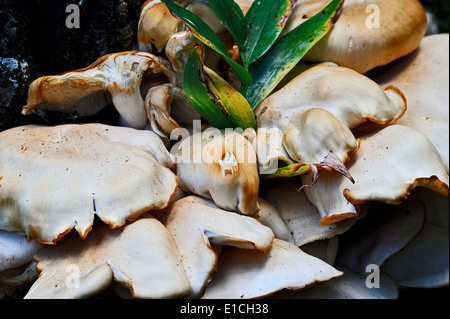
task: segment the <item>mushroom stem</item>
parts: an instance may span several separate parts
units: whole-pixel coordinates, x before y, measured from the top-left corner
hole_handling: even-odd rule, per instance
[[[139,88],[137,85],[132,89],[125,91],[118,85],[114,82],[112,87],[113,88],[109,90],[111,94],[113,103],[119,113],[119,122],[121,126],[129,127],[137,129],[142,129],[146,126],[147,122],[147,115],[145,109],[144,102],[141,96]]]

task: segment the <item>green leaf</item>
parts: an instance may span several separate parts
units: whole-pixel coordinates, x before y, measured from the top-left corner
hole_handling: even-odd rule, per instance
[[[282,37],[276,40],[272,47],[259,59],[249,66],[249,71],[253,80],[252,84],[243,92],[253,109],[268,95],[272,92],[272,91],[283,78],[303,57],[334,25],[340,13],[344,0],[333,0],[329,5],[313,17],[303,23]]]
[[[261,176],[265,178],[292,177],[293,177],[309,173],[311,171],[311,167],[309,165],[302,163],[295,163],[293,164],[266,172],[262,175]]]
[[[242,49],[248,33],[246,21],[241,9],[234,0],[209,0],[209,3],[216,15],[225,27],[229,30],[240,50]]]
[[[183,83],[183,88],[190,102],[199,113],[212,125],[219,129],[228,128],[240,128],[244,130],[249,127],[256,128],[256,122],[253,111],[245,98],[222,78],[213,71],[204,66],[200,58],[199,47],[196,46],[187,62],[184,72]]]
[[[169,0],[161,0],[177,18],[184,22],[191,32],[195,36],[206,45],[208,46],[220,54],[227,62],[238,77],[241,82],[244,89],[252,82],[250,75],[246,69],[231,59],[231,58],[225,45],[217,35],[206,23],[193,13]]]
[[[296,1],[292,0],[256,0],[251,6],[245,17],[248,27],[248,34],[241,53],[241,57],[245,67],[247,67],[253,62],[262,56],[271,46],[275,41],[283,29],[287,21],[291,14]]]

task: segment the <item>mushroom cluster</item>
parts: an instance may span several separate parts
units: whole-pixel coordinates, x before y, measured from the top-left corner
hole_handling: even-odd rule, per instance
[[[34,112],[54,111],[88,116],[114,105],[120,117],[120,127],[99,123],[19,126],[0,132],[0,297],[49,298],[91,298],[108,291],[120,298],[261,298],[269,296],[284,298],[397,298],[403,288],[435,288],[449,285],[449,34],[424,35],[427,24],[424,9],[418,0],[370,1],[383,17],[380,25],[368,20],[367,1],[346,0],[334,28],[318,42],[268,97],[254,109],[257,127],[243,130],[216,128],[209,124],[191,103],[183,87],[184,68],[194,47],[200,47],[205,65],[226,78],[233,87],[239,87],[239,81],[217,52],[209,49],[161,0],[147,0],[141,6],[136,48],[103,56],[86,68],[38,78],[29,87],[27,104],[21,109],[23,117]],[[237,49],[229,30],[219,21],[208,1],[178,0],[177,4],[196,14],[224,41],[232,58]],[[330,1],[297,0],[283,32],[292,30],[322,10]],[[294,165],[308,168],[304,173],[280,178],[270,172]],[[243,13],[247,13],[253,1],[236,0]]]

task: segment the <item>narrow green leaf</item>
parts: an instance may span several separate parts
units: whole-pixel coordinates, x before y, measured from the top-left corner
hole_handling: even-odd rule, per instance
[[[334,25],[340,13],[344,0],[333,0],[329,5],[313,17],[303,23],[282,37],[276,40],[273,46],[267,51],[265,55],[253,63],[249,68],[253,81],[244,93],[246,97],[253,109],[271,92],[282,79],[303,57]]]
[[[199,113],[212,125],[219,129],[226,128],[240,128],[244,130],[249,127],[256,128],[256,122],[253,111],[245,98],[222,78],[213,71],[204,66],[200,58],[199,47],[197,46],[192,52],[190,57],[187,62],[184,72],[183,83],[183,88],[190,102]]]
[[[213,30],[202,20],[198,16],[186,9],[176,4],[170,0],[161,0],[177,18],[184,22],[191,32],[195,36],[206,45],[208,46],[220,54],[227,62],[240,80],[244,89],[252,82],[250,75],[246,69],[231,59],[231,58],[225,45]]]
[[[296,163],[288,166],[283,167],[266,172],[260,176],[267,178],[289,177],[293,177],[309,173],[311,171],[311,167],[309,165],[302,163]]]
[[[216,15],[225,27],[228,29],[235,40],[238,47],[241,51],[247,36],[247,26],[246,21],[241,9],[234,0],[209,0],[209,3]]]
[[[283,29],[287,21],[291,14],[296,2],[295,0],[256,0],[251,6],[245,17],[248,27],[248,34],[241,53],[241,57],[245,67],[247,67],[253,62],[262,56],[271,46],[275,41]]]

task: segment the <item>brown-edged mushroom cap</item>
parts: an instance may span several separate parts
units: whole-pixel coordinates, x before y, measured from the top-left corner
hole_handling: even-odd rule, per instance
[[[201,116],[189,102],[185,93],[182,89],[167,82],[166,84],[156,85],[149,89],[145,97],[145,108],[150,124],[151,129],[161,137],[167,139],[182,125],[185,127],[189,127],[193,126],[194,120],[200,120]]]
[[[197,297],[201,295],[212,274],[216,270],[218,256],[222,245],[233,246],[246,250],[257,250],[263,252],[267,252],[271,246],[274,236],[273,232],[254,218],[219,209],[212,201],[191,194],[175,202],[166,209],[154,214],[164,224],[172,236],[191,284],[192,290],[190,297]]]
[[[413,114],[422,117],[429,117],[433,119],[449,122],[449,95],[448,91],[449,83],[449,34],[437,34],[424,37],[418,49],[409,55],[386,66],[378,68],[369,73],[368,76],[384,88],[393,85],[401,90],[404,94],[408,102],[408,109],[405,114]]]
[[[142,6],[138,24],[137,37],[139,49],[145,51],[152,52],[152,44],[160,52],[161,52],[169,39],[173,34],[179,31],[183,28],[183,22],[173,16],[167,6],[159,0],[147,0]]]
[[[333,222],[332,216],[346,213],[355,209],[354,205],[375,201],[397,204],[407,197],[414,188],[420,186],[428,188],[448,197],[448,176],[445,167],[439,154],[428,138],[414,129],[401,125],[394,124],[362,137],[360,149],[355,153],[347,165],[349,172],[356,181],[352,184],[338,174],[323,172],[320,179],[313,185],[304,189],[305,193],[310,201],[317,207],[322,214],[330,216],[327,220],[320,221],[324,224]],[[308,179],[302,175],[302,179]]]
[[[282,88],[269,96],[259,104],[255,111],[259,128],[266,128],[279,127],[283,133],[283,144],[291,158],[309,163],[313,163],[325,157],[331,149],[341,161],[346,162],[348,158],[348,153],[354,152],[359,146],[349,130],[369,120],[381,124],[388,124],[394,122],[403,115],[406,109],[406,102],[401,92],[394,87],[390,87],[384,90],[377,84],[366,76],[360,74],[353,70],[328,63],[323,63],[307,69],[297,76]],[[340,132],[338,137],[334,137],[330,124]],[[320,111],[311,111],[314,109],[323,109]]]
[[[208,299],[224,299],[261,298],[272,294],[282,289],[301,289],[314,283],[329,280],[343,274],[330,265],[315,257],[306,254],[294,244],[275,238],[270,250],[265,254],[255,250],[245,250],[234,247],[228,247],[224,248],[220,257],[217,271],[207,288],[203,298]]]
[[[202,132],[197,132],[180,142],[176,155],[176,170],[180,187],[188,193],[211,199],[220,207],[226,210],[235,211],[247,215],[256,214],[259,210],[258,200],[259,184],[259,178],[255,151],[247,139],[240,133],[230,130],[207,129]]]
[[[427,20],[424,9],[419,0],[376,0],[372,1],[346,0],[344,4],[340,15],[332,30],[319,41],[304,57],[305,61],[321,62],[330,61],[335,62],[342,66],[349,67],[361,73],[365,73],[375,67],[387,64],[410,53],[418,47],[426,32]],[[299,0],[283,32],[288,32],[321,11],[331,0]]]
[[[359,215],[359,211],[355,211],[340,217],[343,221],[329,224],[325,227],[320,224],[320,221],[328,216],[321,216],[318,210],[305,196],[304,192],[299,190],[302,186],[300,179],[292,179],[294,180],[284,181],[279,183],[275,183],[265,188],[261,196],[275,206],[279,215],[286,225],[294,239],[294,243],[298,246],[302,246],[306,244],[320,240],[332,238],[347,231],[356,221],[356,219]]]
[[[110,230],[106,225],[100,225],[93,230],[89,237],[84,240],[73,234],[69,235],[55,246],[47,246],[36,255],[37,267],[40,275],[25,297],[26,299],[85,298],[92,296],[102,291],[110,285],[113,280],[127,287],[134,298],[176,298],[188,295],[190,291],[190,285],[171,236],[163,225],[154,217],[146,215],[134,222],[130,223],[119,229]]]
[[[74,227],[84,239],[93,226],[95,214],[112,228],[122,226],[127,220],[134,219],[147,211],[166,207],[177,190],[177,177],[168,167],[173,165],[172,158],[159,137],[154,132],[97,124],[68,125],[51,127],[31,125],[13,128],[0,133],[0,203],[0,229],[11,231],[25,232],[29,239],[45,243],[54,243]]]
[[[27,105],[23,106],[22,115],[29,115],[38,109],[56,111],[67,113],[76,112],[80,116],[87,116],[95,114],[112,102],[119,113],[121,125],[140,129],[144,128],[148,121],[144,106],[144,100],[141,94],[141,88],[144,78],[150,78],[162,75],[172,83],[176,83],[175,74],[166,67],[162,59],[147,52],[130,51],[105,55],[86,68],[67,72],[60,75],[44,76],[33,81],[29,88]]]
[[[449,33],[428,36],[423,39],[419,48],[411,54],[388,65],[371,71],[368,75],[381,86],[388,86],[393,85],[402,90],[408,102],[408,108],[404,115],[397,123],[412,127],[426,135],[433,143],[441,155],[448,172],[449,168],[449,74]]]

